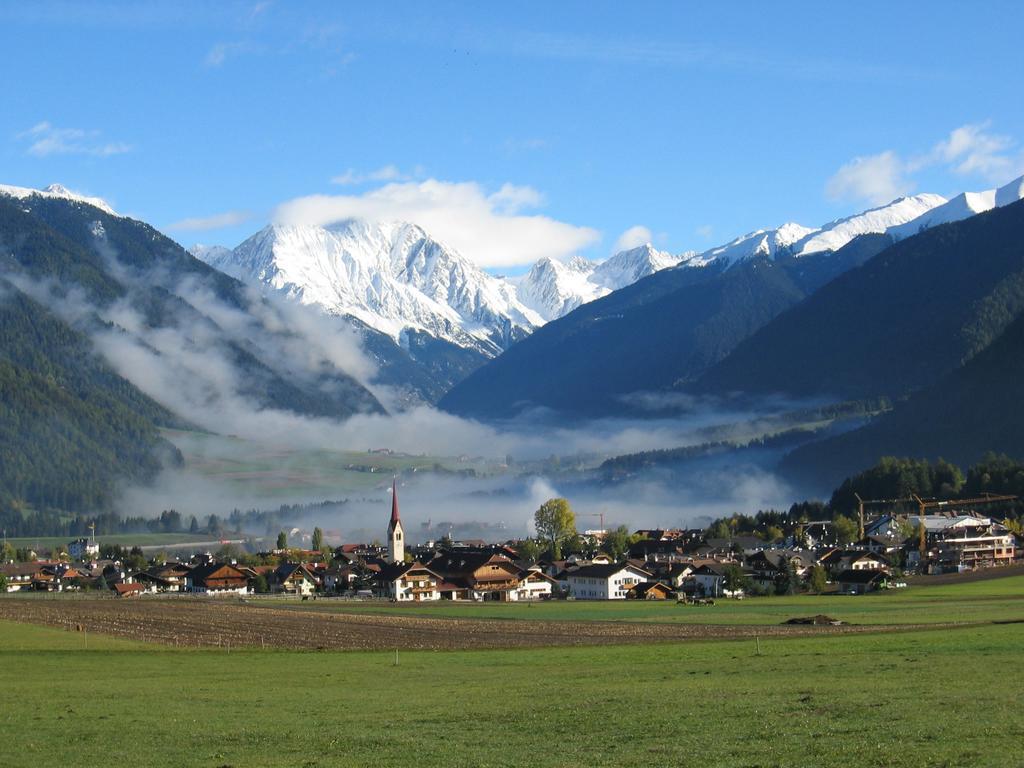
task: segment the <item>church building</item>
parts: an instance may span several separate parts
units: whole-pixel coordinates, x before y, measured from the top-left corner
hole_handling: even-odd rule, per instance
[[[392,508],[391,517],[388,529],[388,561],[391,563],[400,563],[404,562],[405,552],[404,532],[399,513],[399,507],[397,493],[397,479],[393,483]]]

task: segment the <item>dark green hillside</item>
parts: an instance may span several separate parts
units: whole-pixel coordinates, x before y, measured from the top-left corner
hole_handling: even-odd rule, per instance
[[[0,504],[20,501],[36,507],[54,507],[69,510],[94,510],[108,507],[119,480],[144,481],[151,479],[164,461],[181,461],[175,449],[160,437],[156,425],[183,426],[183,422],[108,368],[92,354],[89,340],[4,281],[0,281],[0,419]]]
[[[244,334],[217,324],[224,312],[248,313],[253,301],[240,283],[206,266],[145,223],[115,217],[85,204],[34,197],[19,201],[0,195],[0,503],[78,511],[109,508],[120,482],[140,482],[153,478],[163,463],[181,461],[175,449],[159,436],[158,427],[195,425],[191,413],[171,413],[123,378],[94,351],[93,335],[123,330],[100,319],[100,313],[115,304],[135,311],[146,329],[176,333],[183,346],[232,367],[239,383],[237,393],[257,407],[270,407],[308,415],[341,418],[353,413],[383,410],[370,393],[345,373],[334,369],[306,375],[289,369],[279,352],[305,340],[285,329],[270,331],[254,322]],[[177,289],[184,280],[202,291],[197,299]]]
[[[755,259],[726,270],[716,263],[703,268],[667,269],[590,303],[545,326],[472,374],[441,400],[440,406],[455,413],[479,417],[508,417],[525,408],[542,407],[576,415],[603,416],[639,412],[629,404],[631,393],[671,390],[694,379],[728,354],[743,340],[778,315],[842,273],[867,261],[892,243],[885,234],[860,236],[839,250],[795,258],[782,254],[775,260]]]
[[[109,215],[88,205],[38,197],[17,201],[0,195],[0,244],[10,244],[0,252],[0,264],[37,280],[56,282],[60,293],[74,287],[84,289],[87,300],[100,307],[118,299],[126,299],[151,328],[188,329],[202,327],[215,344],[202,350],[228,360],[240,371],[241,393],[259,407],[289,410],[300,414],[341,418],[360,412],[381,412],[381,408],[371,394],[343,371],[332,371],[312,379],[299,377],[276,357],[273,349],[290,343],[303,344],[302,339],[290,337],[287,330],[265,333],[265,338],[240,338],[221,329],[206,307],[191,304],[172,291],[184,280],[192,279],[192,284],[215,297],[228,309],[248,312],[251,300],[242,284],[196,259],[177,244],[143,222]]]
[[[935,459],[942,457],[963,466],[977,462],[988,450],[1019,457],[1024,455],[1024,410],[1021,406],[1021,384],[1024,380],[1024,319],[1023,315],[1017,317],[996,340],[966,364],[896,406],[892,412],[857,430],[797,449],[783,460],[782,470],[789,478],[812,489],[825,489],[862,467],[875,464],[881,456],[890,455]]]
[[[628,398],[631,392],[665,390],[722,358],[742,339],[789,306],[803,298],[803,291],[778,263],[758,259],[724,272],[718,267],[666,270],[584,306],[544,327],[468,377],[441,400],[440,406],[456,414],[483,417],[509,417],[524,408],[541,407],[583,415],[602,415],[626,412],[632,408]]]
[[[792,395],[828,395],[851,399],[882,395],[897,396],[935,381],[987,346],[1024,307],[1024,201],[955,223],[939,226],[895,244],[861,266],[842,275],[755,333],[697,381],[696,390],[707,392],[738,391],[750,393],[782,392]]]

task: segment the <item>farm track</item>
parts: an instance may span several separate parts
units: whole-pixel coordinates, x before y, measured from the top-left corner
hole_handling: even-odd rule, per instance
[[[598,645],[760,637],[783,637],[892,631],[927,627],[911,626],[731,626],[582,621],[497,620],[306,612],[277,608],[265,608],[214,599],[30,599],[0,598],[0,619],[44,625],[177,646],[192,647],[370,650],[456,650]],[[926,628],[935,629],[943,626],[932,624]]]

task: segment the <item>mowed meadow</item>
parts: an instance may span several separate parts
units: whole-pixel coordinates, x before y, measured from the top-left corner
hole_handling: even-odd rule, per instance
[[[1024,695],[1017,670],[1024,629],[1008,611],[999,622],[861,634],[479,651],[375,651],[205,650],[185,649],[0,621],[0,684],[5,704],[0,726],[0,750],[3,766],[127,764],[137,766],[329,766],[364,763],[380,766],[699,766],[951,766],[1020,765],[1024,724],[1019,717]],[[947,602],[1001,600],[1021,594],[1018,578],[907,590],[945,616]],[[885,606],[885,600],[864,599],[863,606]]]

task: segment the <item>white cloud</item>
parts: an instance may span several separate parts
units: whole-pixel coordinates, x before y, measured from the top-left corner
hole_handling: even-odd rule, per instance
[[[954,129],[947,139],[938,143],[933,151],[932,156],[952,166],[957,175],[978,176],[994,184],[1002,183],[1021,172],[1022,160],[1020,155],[1014,157],[1009,153],[1015,142],[1007,136],[988,133],[989,122],[970,124]]]
[[[636,225],[629,228],[622,233],[617,240],[614,246],[613,252],[618,252],[635,248],[653,242],[653,236],[651,231],[647,227],[640,225]]]
[[[697,227],[695,231],[697,235],[703,239],[707,240],[711,238],[714,232],[713,226],[709,224],[705,224]]]
[[[204,231],[224,228],[241,224],[254,218],[250,211],[229,211],[204,217],[196,217],[186,218],[168,225],[167,230],[184,231]]]
[[[988,131],[990,123],[986,122],[969,124],[953,129],[947,138],[937,143],[928,151],[907,159],[890,150],[874,155],[855,158],[841,167],[826,183],[826,196],[836,200],[866,200],[873,204],[882,204],[911,191],[917,186],[911,176],[926,169],[940,168],[960,176],[977,178],[987,184],[1000,185],[1024,173],[1024,152],[1014,150],[1016,142],[1009,136],[994,134]]]
[[[100,139],[100,132],[96,130],[87,130],[76,128],[58,128],[47,121],[43,121],[16,136],[20,139],[31,141],[27,153],[39,157],[63,154],[74,154],[106,157],[131,151],[132,147],[124,142],[105,142]]]
[[[872,204],[880,205],[906,194],[913,188],[913,183],[905,177],[906,164],[893,151],[886,151],[876,155],[855,158],[841,167],[829,180],[826,185],[826,193],[832,200],[866,200]]]
[[[349,218],[408,221],[420,225],[433,236],[458,250],[479,265],[485,267],[507,267],[529,264],[543,257],[563,259],[596,242],[600,236],[596,230],[561,222],[540,214],[526,215],[521,211],[541,205],[541,194],[529,187],[506,184],[496,192],[488,193],[480,184],[473,182],[449,182],[429,179],[421,182],[390,183],[358,195],[313,195],[288,201],[277,208],[273,217],[278,223],[324,225]]]

